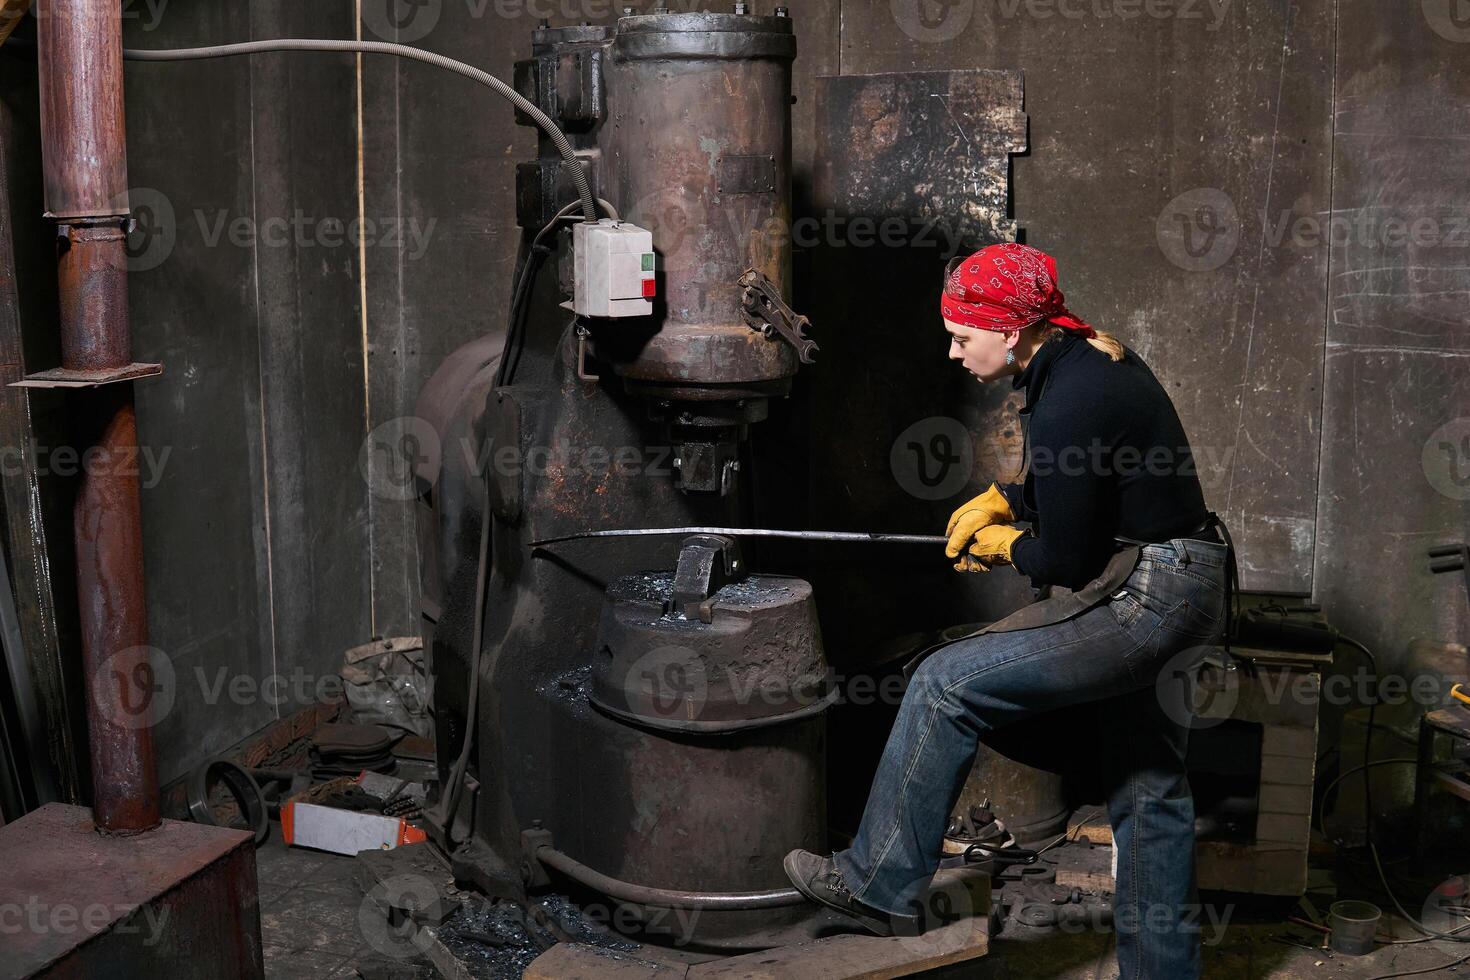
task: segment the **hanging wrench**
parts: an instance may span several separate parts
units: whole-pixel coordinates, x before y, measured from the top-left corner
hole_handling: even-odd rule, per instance
[[[764,274],[754,269],[747,269],[736,282],[742,289],[742,316],[748,326],[769,338],[775,330],[796,349],[801,363],[812,364],[818,346],[804,335],[804,330],[811,325],[808,318],[796,313],[783,301],[777,288]]]

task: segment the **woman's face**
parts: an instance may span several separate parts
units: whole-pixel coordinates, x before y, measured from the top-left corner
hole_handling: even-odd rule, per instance
[[[989,382],[1016,372],[1014,366],[1006,364],[1006,354],[1010,346],[1007,342],[1008,333],[967,327],[945,319],[944,325],[951,338],[948,357],[959,362],[980,382]]]

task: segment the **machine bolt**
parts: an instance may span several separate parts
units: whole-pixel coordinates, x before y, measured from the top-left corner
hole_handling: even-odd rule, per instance
[[[777,6],[774,13],[776,17],[784,18],[789,16],[789,9],[785,6]]]
[[[735,2],[733,12],[737,15],[746,15],[748,12],[748,4],[744,2]]]
[[[635,8],[630,6],[624,6],[622,9],[622,14],[625,16],[632,16],[635,12]]]

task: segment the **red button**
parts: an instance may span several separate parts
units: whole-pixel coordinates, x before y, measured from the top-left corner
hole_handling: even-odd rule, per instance
[[[656,279],[651,278],[642,280],[642,297],[649,298],[656,296]]]

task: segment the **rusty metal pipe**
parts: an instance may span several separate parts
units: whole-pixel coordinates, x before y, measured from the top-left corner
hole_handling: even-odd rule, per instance
[[[104,373],[128,367],[131,360],[125,242],[128,211],[120,6],[113,0],[42,0],[37,10],[43,162],[48,214],[58,221],[58,285],[63,368]],[[147,699],[153,690],[148,659],[137,470],[137,436],[131,382],[108,383],[73,396],[74,433],[84,461],[73,512],[78,591],[92,763],[94,821],[106,833],[137,833],[159,824],[159,797]]]
[[[103,225],[60,225],[58,239],[58,279],[63,366],[75,370],[98,371],[125,365],[131,362],[131,341],[128,320],[128,290],[126,276],[126,232],[118,221]]]
[[[762,891],[715,893],[653,888],[616,879],[595,870],[548,845],[542,845],[534,851],[537,860],[577,882],[611,898],[634,904],[659,908],[722,911],[769,909],[803,905],[807,900],[794,888],[775,889]]]

